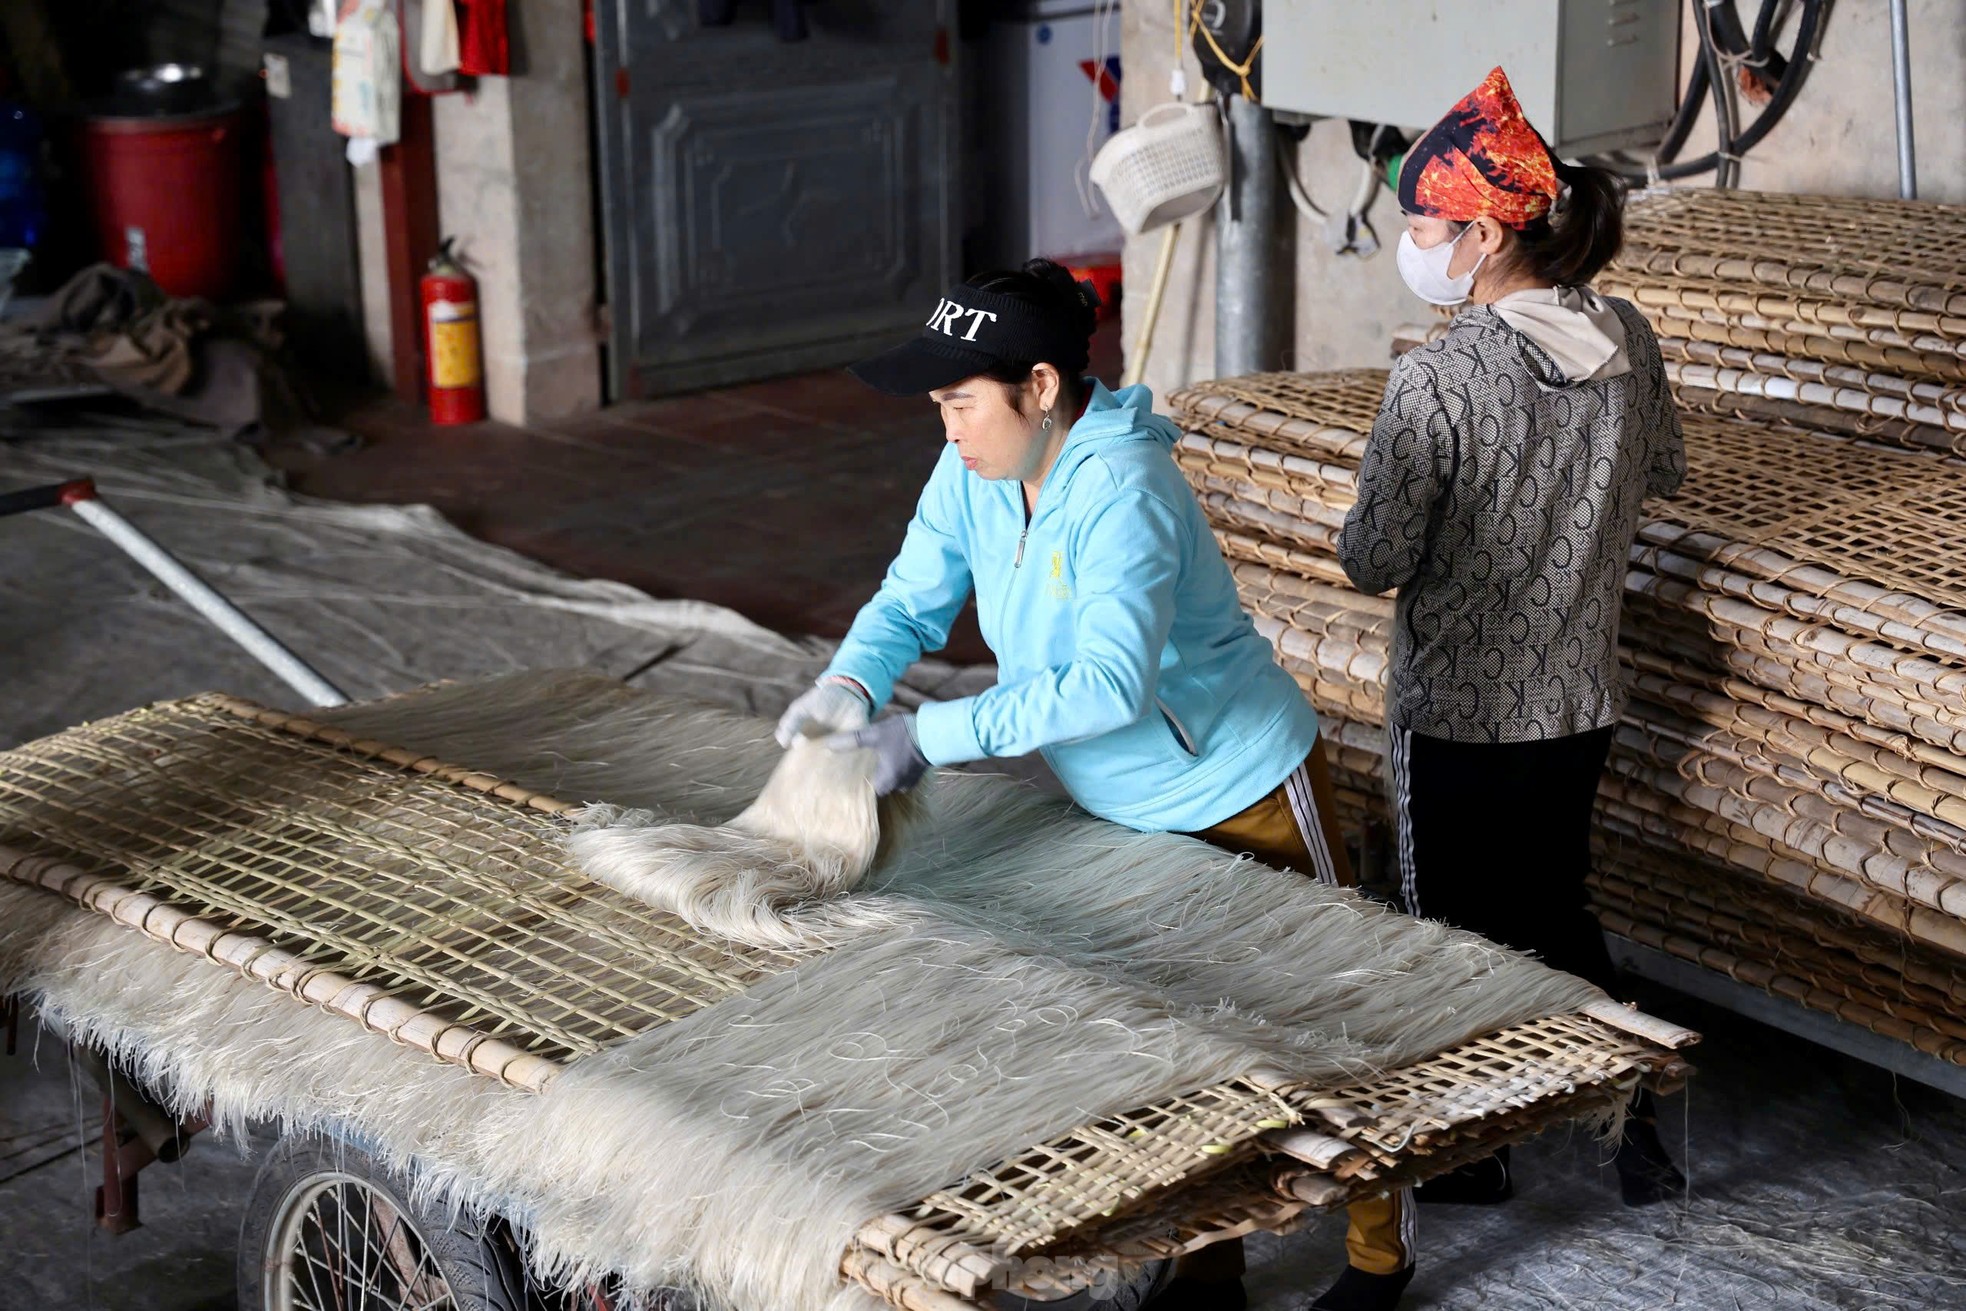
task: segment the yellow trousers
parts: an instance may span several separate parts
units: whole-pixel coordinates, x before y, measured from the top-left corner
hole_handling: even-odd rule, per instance
[[[1303,763],[1276,791],[1240,813],[1194,836],[1236,854],[1248,854],[1272,867],[1293,871],[1335,886],[1353,886],[1355,881],[1336,820],[1335,803],[1321,736]],[[1393,1274],[1414,1263],[1415,1207],[1410,1187],[1352,1204],[1348,1209],[1347,1253],[1351,1264],[1371,1274]],[[1186,1255],[1176,1264],[1177,1275],[1209,1281],[1239,1277],[1245,1268],[1242,1240],[1233,1238]]]

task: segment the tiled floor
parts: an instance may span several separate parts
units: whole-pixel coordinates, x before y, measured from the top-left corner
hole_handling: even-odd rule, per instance
[[[662,597],[686,597],[724,604],[777,631],[839,636],[881,579],[943,441],[928,401],[887,399],[837,371],[620,406],[574,420],[521,428],[491,423],[448,429],[431,427],[409,408],[385,401],[366,405],[343,420],[369,442],[357,453],[324,459],[290,451],[275,454],[299,492],[348,502],[428,502],[468,532],[578,575],[615,579]],[[1094,372],[1111,382],[1119,371],[1116,327],[1108,325],[1095,340]],[[947,653],[960,663],[990,659],[967,615]]]

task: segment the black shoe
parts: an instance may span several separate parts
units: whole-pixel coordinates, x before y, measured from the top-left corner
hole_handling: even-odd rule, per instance
[[[1414,1266],[1409,1266],[1393,1274],[1373,1274],[1348,1265],[1335,1283],[1311,1305],[1310,1311],[1394,1311],[1414,1274]]]
[[[1203,1280],[1176,1275],[1141,1307],[1140,1311],[1245,1311],[1247,1299],[1241,1278]]]
[[[1620,1143],[1612,1161],[1619,1175],[1622,1198],[1627,1207],[1644,1207],[1683,1196],[1687,1187],[1686,1178],[1673,1162],[1659,1138],[1655,1122],[1634,1114],[1626,1118]]]
[[[1508,1200],[1514,1196],[1508,1147],[1504,1146],[1491,1155],[1469,1163],[1417,1185],[1414,1190],[1416,1201],[1425,1204],[1496,1205]]]

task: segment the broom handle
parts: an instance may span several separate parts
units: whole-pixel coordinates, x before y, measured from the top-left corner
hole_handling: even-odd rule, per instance
[[[1136,385],[1141,381],[1151,349],[1157,320],[1166,286],[1170,276],[1175,249],[1181,225],[1178,221],[1169,227],[1163,239],[1141,326],[1136,341],[1132,358],[1128,362],[1122,381],[1123,386]]]
[[[16,493],[0,499],[0,514],[66,505],[166,585],[211,623],[315,706],[346,705],[348,697],[142,531],[100,500],[92,481],[85,479]]]
[[[0,494],[0,517],[58,507],[66,504],[71,497],[94,495],[93,484],[88,480],[84,479],[55,484],[51,484]]]

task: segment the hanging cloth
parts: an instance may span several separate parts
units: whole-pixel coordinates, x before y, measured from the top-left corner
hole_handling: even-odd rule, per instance
[[[403,32],[402,49],[403,73],[408,90],[420,95],[431,96],[459,91],[465,84],[457,72],[457,39],[456,16],[451,0],[394,0],[399,6]]]
[[[472,76],[504,76],[510,73],[510,55],[507,22],[506,0],[457,0],[460,12],[459,47],[459,72]]]

